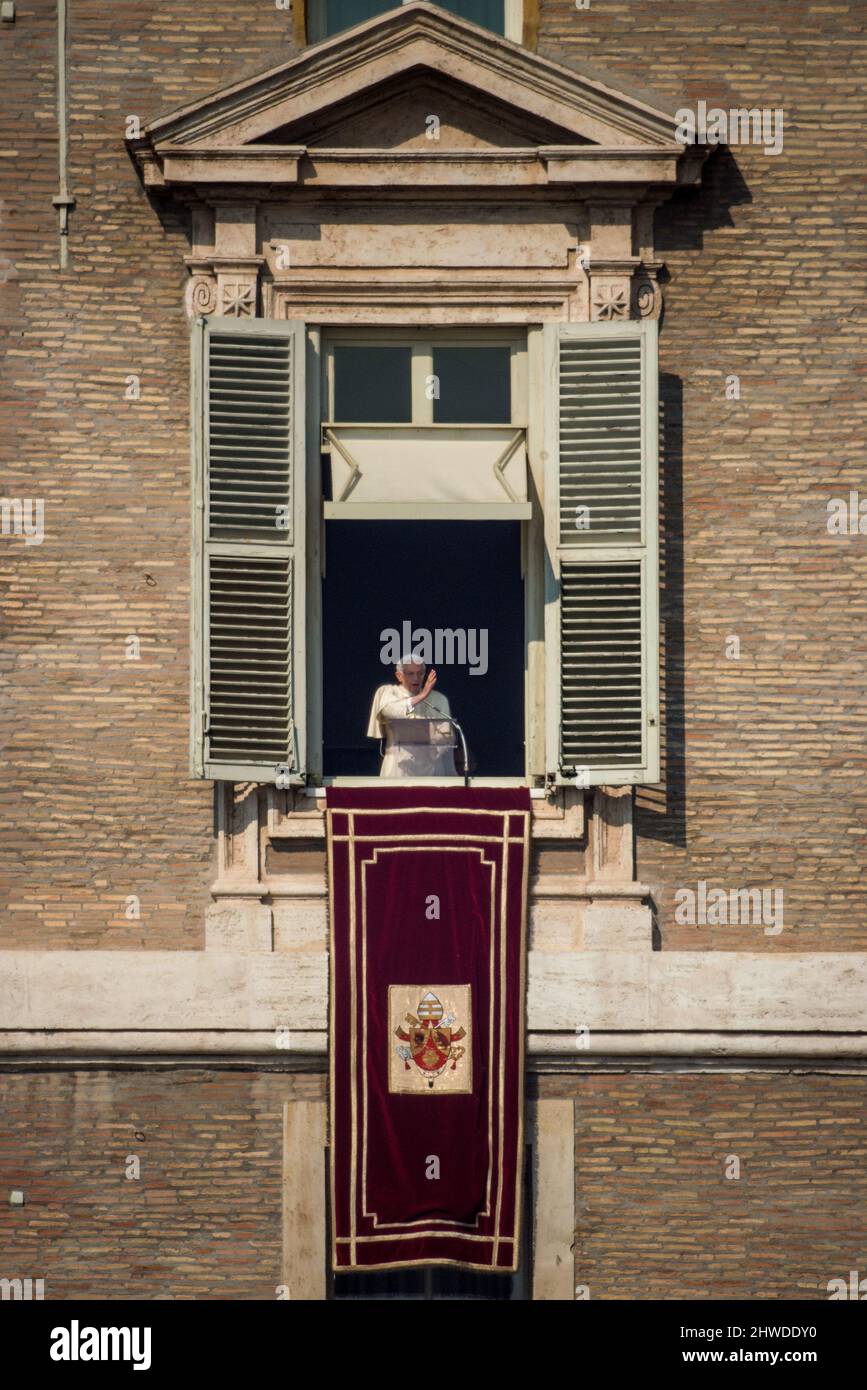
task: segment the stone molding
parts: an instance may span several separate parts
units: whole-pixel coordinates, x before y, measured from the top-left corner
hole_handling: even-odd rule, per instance
[[[867,1056],[867,953],[717,952],[553,951],[529,950],[527,1022],[531,1052],[588,1055],[660,1052],[686,1056],[717,1051],[722,1055]],[[0,1052],[112,1051],[112,1033],[122,1050],[149,1052],[244,1050],[323,1054],[327,1045],[328,958],[324,949],[299,948],[281,953],[201,951],[6,951],[0,990]],[[581,1028],[590,1029],[590,1048],[580,1052],[577,1039]]]
[[[532,1145],[534,1218],[533,1222],[532,1295],[534,1301],[570,1301],[574,1299],[575,1199],[575,1105],[571,1098],[539,1098],[528,1102],[528,1137]]]
[[[284,1101],[281,1186],[281,1218],[282,1252],[281,1281],[287,1298],[295,1302],[325,1300],[327,1296],[326,1274],[328,1253],[326,1249],[327,1216],[326,1205],[327,1175],[327,1108],[324,1101]]]
[[[193,230],[186,312],[249,316],[261,312],[267,317],[301,317],[315,321],[407,322],[413,316],[427,321],[474,322],[613,319],[659,316],[662,298],[652,244],[652,211],[677,185],[696,181],[707,148],[677,144],[675,115],[491,34],[421,1],[404,6],[305,50],[281,65],[208,95],[150,123],[140,138],[128,142],[147,188],[192,204]],[[420,220],[418,236],[424,243],[424,221],[459,224],[468,199],[494,199],[494,227],[549,205],[561,222],[592,223],[590,233],[561,251],[561,270],[518,263],[431,265],[420,282],[399,265],[378,263],[375,251],[355,266],[315,261],[315,237],[307,243],[313,262],[301,268],[267,266],[267,210],[282,207],[290,218],[313,196],[330,199],[333,219],[364,194],[408,209],[424,196],[435,205]],[[430,83],[461,88],[466,106],[490,133],[485,138],[452,130],[449,141],[419,141],[408,147],[347,142],[334,145],[334,109],[364,122],[365,103],[376,102],[383,84],[410,84],[421,68]],[[523,121],[524,140],[507,147],[498,128],[497,111],[510,113],[510,130]],[[561,144],[544,143],[541,131],[561,131]],[[293,144],[281,137],[287,128],[298,134]]]
[[[220,783],[217,793],[217,876],[212,889],[213,902],[206,912],[205,941],[208,952],[324,950],[327,943],[324,800],[295,790],[284,791],[268,786],[235,787]],[[652,917],[648,887],[634,880],[633,788],[594,788],[590,815],[583,792],[565,787],[531,800],[531,843],[534,853],[528,901],[530,946],[543,950],[631,950],[648,953],[652,948]],[[286,873],[268,872],[269,846],[284,846],[324,855],[321,869],[295,865]],[[536,851],[561,848],[575,850],[575,870],[545,868]]]

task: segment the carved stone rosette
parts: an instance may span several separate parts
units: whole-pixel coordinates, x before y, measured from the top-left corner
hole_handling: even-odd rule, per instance
[[[630,318],[630,280],[626,277],[598,276],[594,274],[591,277],[591,316],[594,321],[624,320]]]
[[[218,314],[230,317],[256,317],[258,310],[258,292],[259,270],[264,258],[257,256],[240,258],[231,261],[215,259],[214,263],[217,279]]]
[[[588,268],[590,279],[590,317],[592,321],[626,321],[632,316],[633,300],[633,276],[640,263],[637,258],[625,257],[615,259],[595,257],[591,255]]]
[[[657,276],[662,264],[629,266],[626,273],[612,273],[607,266],[602,274],[591,261],[589,268],[591,285],[590,296],[590,318],[594,321],[606,321],[651,318],[658,319],[662,309],[662,290]]]
[[[242,271],[221,269],[216,275],[209,266],[206,273],[191,267],[190,277],[185,287],[185,309],[189,317],[216,313],[227,317],[256,317],[258,308],[258,266],[252,270],[246,269]]]

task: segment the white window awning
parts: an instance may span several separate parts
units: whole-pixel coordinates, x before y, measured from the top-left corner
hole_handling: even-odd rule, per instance
[[[532,516],[527,487],[526,430],[511,424],[486,425],[328,424],[323,425],[322,448],[331,461],[332,500],[324,502],[325,519],[376,519],[525,520]]]

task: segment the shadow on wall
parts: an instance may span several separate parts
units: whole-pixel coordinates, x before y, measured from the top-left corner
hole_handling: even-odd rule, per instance
[[[719,146],[714,149],[703,165],[700,187],[677,189],[667,202],[657,209],[654,220],[654,248],[656,255],[662,257],[668,251],[690,251],[703,249],[704,233],[735,226],[730,209],[754,200],[729,147]]]
[[[660,530],[660,691],[661,779],[659,786],[636,788],[636,835],[684,846],[686,842],[685,800],[684,647],[683,475],[683,386],[680,377],[661,372],[659,384],[660,446],[659,490]]]
[[[685,847],[687,841],[684,680],[684,625],[683,384],[680,376],[661,372],[659,386],[660,442],[660,710],[662,753],[660,786],[636,788],[635,812],[637,836]],[[654,244],[657,255],[674,250],[701,250],[705,232],[734,225],[730,209],[753,200],[730,149],[719,146],[705,163],[700,189],[683,189],[655,213]]]

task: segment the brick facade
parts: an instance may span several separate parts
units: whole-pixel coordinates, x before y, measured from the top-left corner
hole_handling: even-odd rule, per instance
[[[538,1081],[538,1094],[574,1099],[576,1139],[575,1282],[589,1286],[590,1299],[827,1299],[827,1281],[864,1267],[867,1256],[867,1181],[863,1163],[867,1134],[863,1076],[840,1074],[791,1075],[768,1073],[545,1076]],[[0,1206],[1,1277],[45,1278],[45,1298],[189,1298],[274,1299],[281,1280],[281,1120],[284,1101],[322,1098],[325,1078],[276,1072],[172,1069],[158,1072],[71,1071],[0,1076],[4,1123],[0,1143],[0,1192],[24,1188],[25,1207]],[[141,1179],[127,1180],[124,1167],[130,1153],[141,1158]],[[741,1159],[740,1179],[723,1176],[729,1154]]]
[[[864,484],[862,356],[861,153],[838,134],[857,127],[864,81],[864,10],[855,4],[737,3],[721,18],[712,4],[542,5],[539,49],[604,69],[613,83],[650,85],[666,99],[783,107],[785,151],[775,158],[747,145],[712,155],[701,192],[687,191],[657,213],[657,240],[671,275],[661,340],[665,460],[664,604],[667,785],[639,793],[639,877],[653,886],[665,946],[752,949],[856,949],[867,940],[860,867],[867,830],[863,682],[858,626],[865,605],[864,538],[828,535],[826,502]],[[291,53],[291,16],[269,4],[213,3],[72,5],[70,48],[70,185],[75,195],[68,274],[58,271],[53,5],[40,1],[0,34],[10,56],[5,104],[2,321],[9,345],[2,400],[5,496],[44,496],[47,534],[41,547],[1,540],[7,634],[7,770],[3,786],[3,947],[198,948],[211,877],[211,788],[188,780],[188,347],[181,297],[186,214],[150,202],[122,145],[127,114],[149,117]],[[773,939],[750,927],[676,927],[673,894],[701,879],[711,887],[775,886],[784,889],[786,931]],[[725,400],[725,377],[740,376],[741,400]],[[140,400],[123,399],[129,374],[140,376]],[[141,660],[126,659],[128,635],[141,638]],[[740,637],[740,661],[725,658],[727,636]],[[140,920],[123,915],[130,894],[141,898]]]
[[[575,1280],[589,1287],[590,1299],[825,1299],[829,1280],[867,1265],[866,1179],[863,1159],[867,1134],[864,1076],[710,1072],[701,1074],[599,1075],[540,1079],[540,1094],[575,1097],[576,1151]],[[740,1178],[725,1177],[726,1161],[732,1154],[740,1160]]]
[[[675,0],[575,5],[541,0],[539,52],[586,65],[614,85],[682,104],[783,108],[786,143],[776,158],[748,145],[711,154],[700,190],[684,190],[657,212],[655,246],[669,273],[661,333],[664,784],[637,791],[637,879],[651,887],[663,950],[860,951],[867,949],[864,864],[867,806],[863,623],[867,601],[866,536],[828,534],[827,502],[867,488],[864,374],[864,156],[859,142],[867,64],[867,6],[853,2]],[[213,787],[189,779],[189,348],[183,294],[189,226],[183,207],[145,194],[124,145],[126,117],[150,118],[293,54],[292,15],[266,0],[71,2],[69,68],[71,226],[69,271],[58,269],[55,4],[35,0],[0,30],[6,96],[0,116],[0,329],[7,344],[0,403],[2,496],[45,499],[45,543],[1,537],[5,761],[0,791],[0,949],[200,950],[216,867]],[[576,1130],[576,1278],[594,1298],[822,1298],[829,1279],[866,1266],[863,1075],[783,1070],[718,1073],[661,1071],[542,1076],[538,1094],[573,1098]],[[47,1297],[273,1298],[281,1267],[281,1116],[284,1101],[323,1097],[323,1077],[262,1069],[52,1070],[0,1074],[0,1277],[45,1277]],[[675,893],[702,881],[710,888],[781,888],[786,928],[676,925]],[[321,848],[269,848],[268,870],[320,871]],[[584,854],[584,842],[543,852],[565,874]],[[142,1181],[123,1176],[128,1153],[142,1155]],[[725,1155],[741,1157],[741,1180],[723,1178]],[[10,1209],[4,1194],[22,1186],[28,1204]],[[140,399],[124,399],[128,376],[140,378]],[[739,377],[740,399],[726,399],[726,378]],[[140,660],[127,658],[128,637],[140,638]],[[740,639],[740,660],[725,655],[730,637]]]
[[[282,1107],[286,1101],[321,1098],[324,1078],[260,1072],[174,1070],[166,1073],[89,1071],[0,1076],[4,1120],[0,1142],[0,1227],[1,1277],[46,1278],[45,1299],[190,1298],[274,1299],[281,1274]],[[10,1207],[6,1199],[11,1188],[24,1189],[25,1206]],[[140,1158],[140,1179],[126,1178],[129,1155]]]

